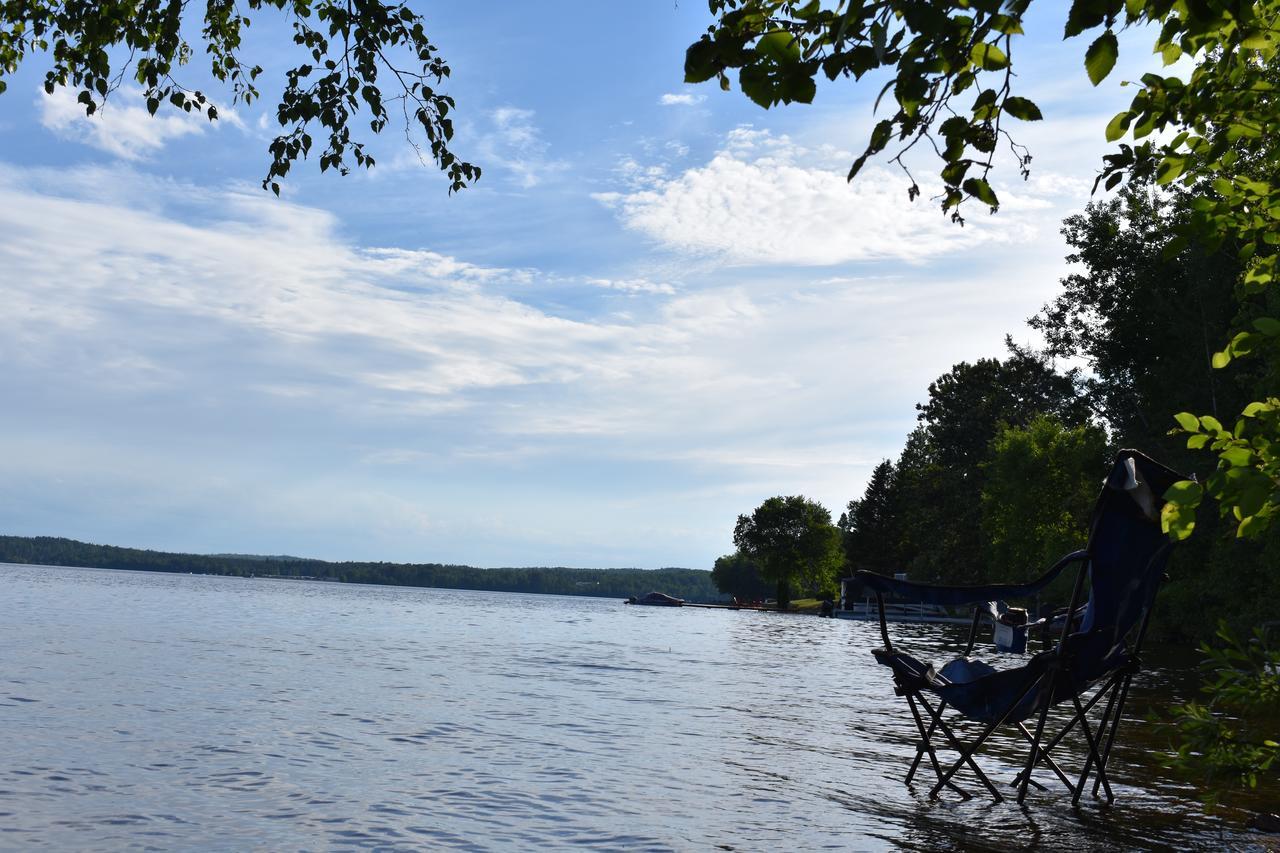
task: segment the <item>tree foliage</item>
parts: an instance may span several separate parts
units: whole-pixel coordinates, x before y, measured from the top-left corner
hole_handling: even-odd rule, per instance
[[[709,571],[683,568],[642,569],[577,569],[560,567],[484,568],[436,563],[404,564],[381,562],[336,562],[292,557],[280,558],[240,555],[197,555],[89,544],[64,538],[0,536],[0,562],[164,572],[325,580],[351,583],[624,598],[657,589],[690,601],[723,601],[713,586]]]
[[[849,170],[851,180],[869,157],[891,150],[891,160],[906,168],[902,157],[922,142],[938,156],[942,209],[962,224],[961,205],[974,201],[994,212],[1000,204],[990,181],[997,145],[1009,143],[1024,177],[1028,174],[1030,155],[1009,136],[1009,120],[1038,121],[1041,109],[1014,88],[1014,50],[1033,0],[841,0],[831,8],[819,0],[707,0],[716,22],[686,53],[686,81],[717,79],[728,90],[730,70],[736,69],[743,93],[762,106],[814,100],[819,73],[831,80],[887,77],[876,103],[891,95],[888,117],[874,125],[866,149]],[[1150,25],[1155,49],[1166,67],[1188,58],[1190,72],[1186,77],[1147,72],[1137,82],[1130,106],[1110,120],[1103,132],[1116,149],[1106,156],[1096,184],[1111,190],[1128,181],[1181,187],[1193,191],[1189,215],[1166,250],[1173,257],[1193,241],[1231,253],[1241,268],[1237,293],[1243,304],[1274,289],[1280,252],[1280,165],[1272,141],[1280,121],[1280,93],[1277,50],[1280,46],[1280,0],[1075,0],[1065,9],[1064,38],[1086,36],[1082,71],[1093,86],[1106,79],[1117,62],[1120,29]],[[1245,407],[1224,438],[1193,413],[1179,419],[1190,448],[1215,451],[1218,473],[1202,486],[1187,481],[1170,494],[1163,523],[1175,539],[1190,535],[1203,494],[1217,498],[1224,516],[1235,520],[1237,536],[1261,535],[1280,512],[1280,425],[1268,417],[1277,404],[1269,396]],[[1280,347],[1280,319],[1261,315],[1220,343],[1210,362],[1215,369],[1261,353],[1274,365]],[[908,171],[910,198],[921,192]]]
[[[739,551],[717,559],[711,572],[711,580],[719,591],[724,594],[751,601],[764,598],[772,592],[769,584],[763,577],[759,563],[755,560]]]
[[[1024,427],[1008,427],[993,439],[982,494],[982,531],[985,538],[988,579],[1019,583],[1033,579],[1063,555],[1080,547],[1088,538],[1087,519],[1107,470],[1109,445],[1103,429],[1090,423],[1068,428],[1052,415],[1039,415]]]
[[[1092,205],[1064,225],[1076,269],[1062,281],[1063,291],[1031,322],[1047,336],[1049,355],[1085,362],[1089,373],[1071,383],[1077,399],[1040,397],[1040,407],[1079,418],[1091,410],[1102,422],[1065,422],[1060,414],[1042,413],[1023,423],[1008,423],[1031,409],[1017,394],[982,391],[983,381],[1002,383],[1037,371],[973,370],[959,365],[947,374],[966,381],[936,381],[920,411],[931,415],[909,437],[894,470],[892,493],[898,508],[902,565],[919,579],[973,581],[1022,580],[1049,561],[1084,544],[1088,512],[1095,497],[1106,445],[1146,448],[1181,471],[1205,465],[1205,457],[1165,427],[1186,401],[1231,410],[1240,405],[1260,419],[1271,415],[1244,402],[1275,387],[1275,367],[1256,359],[1227,374],[1211,370],[1212,342],[1244,316],[1265,316],[1267,304],[1240,304],[1230,292],[1240,268],[1236,255],[1198,240],[1178,246],[1178,224],[1189,215],[1194,194],[1129,187],[1111,201]],[[1210,639],[1220,619],[1228,622],[1211,641],[1205,700],[1174,709],[1181,763],[1196,765],[1214,785],[1233,778],[1261,785],[1275,782],[1273,700],[1251,701],[1268,689],[1257,666],[1256,642],[1246,648],[1233,639],[1247,626],[1274,620],[1279,591],[1280,524],[1243,539],[1234,535],[1240,520],[1199,509],[1197,535],[1174,550],[1151,632],[1164,640]],[[1261,441],[1262,425],[1229,430],[1215,419],[1182,414],[1182,427],[1205,443]],[[980,529],[975,533],[965,488],[981,483]],[[992,419],[998,424],[984,455],[973,452]],[[967,409],[988,412],[958,430]],[[1049,603],[1063,603],[1065,591],[1049,589]],[[950,470],[936,462],[944,457],[963,470]],[[944,452],[940,442],[956,442],[960,447]],[[1247,658],[1222,656],[1233,647]],[[1064,391],[1067,384],[1034,383]],[[1173,493],[1198,485],[1184,482]]]
[[[987,547],[982,533],[982,497],[993,440],[1008,427],[1025,427],[1040,415],[1051,414],[1064,424],[1077,427],[1087,420],[1088,409],[1078,393],[1074,374],[1057,373],[1052,362],[1043,355],[1005,341],[1010,354],[1004,359],[983,359],[959,363],[930,384],[926,401],[918,406],[919,427],[909,436],[897,464],[894,488],[901,534],[897,552],[902,566],[924,580],[954,583],[978,583],[986,576]]]
[[[841,531],[846,563],[851,570],[871,570],[886,573],[897,572],[900,559],[899,548],[902,518],[895,468],[891,460],[884,460],[874,469],[861,499],[851,500],[837,523]]]
[[[1007,358],[1003,360],[988,358],[959,363],[929,385],[927,402],[917,405],[920,421],[926,426],[935,461],[944,466],[968,470],[975,468],[987,458],[990,442],[1002,425],[1027,426],[1037,415],[1050,414],[1073,426],[1087,420],[1088,410],[1076,392],[1076,372],[1058,373],[1046,355],[1013,344],[1011,338],[1006,338]]]
[[[1062,280],[1063,291],[1030,322],[1045,334],[1052,355],[1086,363],[1090,378],[1082,385],[1090,407],[1107,426],[1113,445],[1142,448],[1178,470],[1216,476],[1203,452],[1186,447],[1186,435],[1168,435],[1168,425],[1182,408],[1192,406],[1210,411],[1237,412],[1252,399],[1274,393],[1276,379],[1273,369],[1259,358],[1245,362],[1226,372],[1212,369],[1213,342],[1225,336],[1234,323],[1268,312],[1265,304],[1240,305],[1231,290],[1241,268],[1233,253],[1194,240],[1173,252],[1166,249],[1177,240],[1179,226],[1190,214],[1193,194],[1133,186],[1065,221],[1064,230],[1076,269]],[[1219,619],[1227,619],[1234,631],[1275,617],[1273,603],[1280,594],[1280,572],[1275,572],[1277,537],[1273,532],[1245,541],[1233,537],[1239,522],[1234,516],[1224,518],[1204,507],[1193,513],[1198,533],[1174,551],[1155,629],[1164,638],[1205,639],[1212,637]],[[1212,425],[1183,416],[1208,441],[1224,440]],[[1180,497],[1192,486],[1186,483],[1174,493]]]
[[[262,186],[279,194],[280,184],[297,160],[309,156],[314,130],[324,142],[318,161],[321,171],[332,168],[345,175],[352,166],[372,167],[375,163],[355,129],[366,118],[371,132],[381,132],[397,111],[403,117],[407,139],[422,154],[410,131],[416,127],[423,135],[429,155],[448,178],[450,193],[481,177],[479,168],[458,158],[451,149],[453,98],[437,89],[451,72],[426,33],[423,17],[405,5],[371,0],[208,0],[201,20],[190,20],[183,2],[0,2],[0,93],[7,87],[6,79],[25,61],[48,61],[43,87],[50,94],[60,87],[73,87],[87,115],[95,114],[127,77],[141,85],[149,113],[173,108],[218,119],[218,108],[208,94],[182,83],[183,69],[202,51],[211,77],[227,89],[229,104],[249,104],[261,97],[257,83],[263,67],[244,57],[241,48],[253,14],[277,11],[291,18],[293,46],[302,60],[288,70],[274,115],[282,132],[269,145],[271,160]],[[188,38],[200,32],[194,44]]]
[[[1143,448],[1176,467],[1190,467],[1201,461],[1186,454],[1183,442],[1168,436],[1171,413],[1187,406],[1214,413],[1239,410],[1254,392],[1257,377],[1240,371],[1229,377],[1211,367],[1214,344],[1226,336],[1241,308],[1232,290],[1242,268],[1234,255],[1221,247],[1211,250],[1198,241],[1167,252],[1179,227],[1190,217],[1192,196],[1188,191],[1158,191],[1150,187],[1130,186],[1108,201],[1089,204],[1084,212],[1067,218],[1061,232],[1072,250],[1066,259],[1076,270],[1062,279],[1062,292],[1029,322],[1044,334],[1052,356],[1088,362],[1090,375],[1083,381],[1091,408],[1126,445]]]
[[[839,530],[832,524],[829,511],[815,501],[797,495],[770,497],[749,515],[739,515],[734,532],[734,544],[742,554],[757,562],[765,579],[776,584],[778,607],[788,606],[793,588],[816,594],[828,593],[834,584],[843,561]]]
[[[1250,638],[1242,642],[1224,625],[1219,626],[1215,643],[1201,645],[1206,677],[1201,691],[1207,698],[1206,702],[1190,702],[1177,707],[1172,721],[1180,736],[1173,763],[1202,772],[1213,787],[1218,779],[1233,777],[1246,787],[1257,788],[1260,782],[1280,782],[1280,742],[1272,738],[1274,730],[1266,727],[1265,723],[1276,724],[1275,716],[1280,706],[1280,652],[1262,628],[1255,629]]]

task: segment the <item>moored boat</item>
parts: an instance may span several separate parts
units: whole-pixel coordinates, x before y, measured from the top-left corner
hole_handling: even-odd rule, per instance
[[[625,602],[628,604],[647,605],[654,606],[683,606],[685,600],[677,598],[655,591],[641,597],[631,597]]]

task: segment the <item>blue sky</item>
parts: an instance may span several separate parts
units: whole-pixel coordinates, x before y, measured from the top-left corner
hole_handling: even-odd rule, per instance
[[[959,361],[1001,354],[1004,334],[1035,342],[1024,321],[1054,294],[1065,267],[1059,221],[1087,203],[1106,121],[1128,101],[1120,82],[1151,65],[1143,33],[1126,38],[1117,72],[1095,91],[1083,76],[1084,41],[1060,42],[1056,9],[1014,51],[1022,93],[1041,103],[1047,121],[1020,130],[1036,159],[1026,184],[1004,163],[999,215],[973,214],[964,230],[950,225],[928,200],[908,203],[904,178],[876,163],[850,186],[842,178],[873,120],[874,87],[824,86],[817,104],[763,112],[738,93],[681,83],[683,51],[711,21],[703,3],[563,2],[477,7],[456,2],[422,6],[434,39],[454,69],[458,153],[485,168],[479,185],[450,198],[436,170],[419,165],[393,125],[372,146],[380,165],[346,178],[295,167],[279,201],[259,190],[287,29],[263,12],[246,52],[265,66],[263,103],[227,110],[215,126],[167,112],[148,119],[135,92],[121,88],[98,120],[84,119],[68,93],[44,96],[39,58],[16,73],[0,101],[0,333],[2,531],[180,551],[289,553],[326,558],[461,562],[477,565],[705,566],[730,549],[733,520],[772,494],[808,494],[838,514],[879,460],[897,455],[929,381]]]

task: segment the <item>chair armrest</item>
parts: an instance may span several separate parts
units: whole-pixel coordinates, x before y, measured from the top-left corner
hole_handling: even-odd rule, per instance
[[[964,586],[932,585],[900,580],[864,570],[857,571],[855,575],[866,587],[881,596],[890,595],[912,601],[917,601],[944,606],[952,606],[1031,596],[1047,586],[1070,564],[1089,560],[1089,553],[1083,549],[1064,556],[1036,580],[1021,585],[1003,584]]]

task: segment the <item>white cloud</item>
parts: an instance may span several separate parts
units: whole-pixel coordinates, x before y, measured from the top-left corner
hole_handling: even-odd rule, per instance
[[[710,256],[734,265],[831,265],[863,261],[896,260],[914,263],[989,243],[1008,244],[1032,239],[1041,223],[1025,214],[1027,210],[1052,208],[1049,196],[1062,188],[1048,179],[1000,190],[1004,206],[1023,209],[1018,216],[971,216],[963,229],[952,224],[929,199],[929,194],[911,204],[906,197],[907,179],[901,174],[871,165],[852,182],[846,181],[846,153],[832,149],[809,150],[786,137],[744,127],[731,132],[711,161],[671,177],[664,168],[624,159],[616,170],[627,191],[598,192],[593,198],[615,211],[623,224],[680,253]]]
[[[482,267],[428,250],[410,250],[398,248],[372,248],[360,250],[364,267],[371,273],[390,278],[398,277],[408,281],[419,281],[433,283],[449,282],[460,286],[498,281],[526,284],[533,280],[534,273],[528,270]]]
[[[126,160],[136,161],[164,147],[169,141],[189,135],[203,134],[208,126],[223,122],[242,128],[243,123],[235,113],[229,110],[220,111],[218,122],[210,122],[198,114],[164,108],[153,117],[146,109],[142,92],[135,87],[123,87],[113,92],[106,102],[91,116],[86,116],[84,105],[77,102],[75,91],[60,86],[50,95],[41,90],[37,101],[42,125],[60,136],[82,142]]]
[[[120,181],[101,169],[20,175],[0,171],[0,224],[11,237],[0,246],[7,312],[0,320],[0,355],[7,364],[46,369],[98,388],[103,381],[123,394],[166,388],[179,392],[203,381],[307,407],[343,399],[342,410],[354,416],[391,412],[427,417],[463,411],[500,390],[521,415],[501,418],[491,428],[530,434],[582,433],[624,435],[675,433],[696,444],[687,424],[715,433],[720,425],[762,420],[754,409],[762,398],[802,409],[810,391],[799,378],[848,345],[843,336],[903,325],[901,320],[831,329],[833,319],[849,312],[872,317],[904,309],[918,293],[893,281],[828,282],[815,291],[763,282],[748,287],[722,283],[682,292],[665,280],[638,275],[581,277],[581,283],[630,295],[640,308],[635,315],[559,316],[510,296],[558,279],[534,271],[478,266],[435,251],[353,246],[337,236],[334,216],[251,192],[198,193],[182,185],[151,182],[135,191],[155,203],[198,207],[198,224],[181,221],[163,211],[77,197],[81,186],[112,186]],[[557,387],[555,406],[523,395]],[[830,330],[839,345],[806,327],[815,322]]]
[[[534,111],[508,106],[494,110],[490,115],[490,129],[483,137],[480,146],[481,156],[477,161],[497,170],[506,170],[521,188],[530,189],[550,178],[567,170],[569,164],[549,157],[549,145],[543,138],[536,124]]]
[[[655,282],[642,278],[616,279],[588,278],[587,283],[596,287],[620,291],[631,294],[673,295],[676,291],[671,284],[660,282]]]
[[[659,104],[663,106],[693,106],[705,101],[705,95],[690,93],[668,93],[662,95],[659,100]]]
[[[269,540],[288,529],[327,554],[394,557],[369,530],[438,559],[486,560],[496,547],[517,551],[540,530],[539,555],[597,564],[617,553],[703,553],[720,547],[735,514],[770,494],[804,492],[838,510],[880,457],[899,448],[927,382],[956,360],[998,353],[1003,332],[1016,328],[1054,291],[1060,250],[1050,243],[996,259],[983,270],[908,268],[875,277],[772,270],[752,272],[676,263],[583,275],[475,264],[436,248],[360,246],[333,214],[251,192],[203,189],[114,169],[10,171],[0,167],[0,300],[0,394],[20,416],[0,420],[0,442],[15,451],[0,473],[40,485],[49,505],[94,515],[82,494],[105,495],[167,529],[184,529],[182,518],[218,519],[234,537],[251,528]],[[626,507],[643,503],[650,529],[638,546]],[[585,287],[626,294],[627,314],[612,311],[623,300],[586,297]],[[743,136],[737,145],[782,152],[777,139]],[[602,532],[600,548],[577,537],[583,526]],[[556,294],[552,308],[528,304],[542,289]],[[120,470],[165,472],[165,477],[120,479]],[[59,443],[78,450],[60,458]]]

